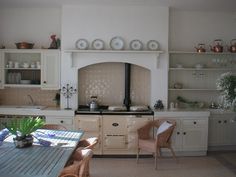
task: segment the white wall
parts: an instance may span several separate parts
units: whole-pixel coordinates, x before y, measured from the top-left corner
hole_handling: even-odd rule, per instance
[[[167,66],[168,60],[167,56],[168,42],[168,27],[169,11],[167,7],[149,6],[113,6],[86,5],[82,6],[64,6],[62,13],[62,49],[74,49],[76,40],[83,38],[88,40],[90,45],[94,39],[98,38],[104,40],[107,49],[109,49],[109,43],[112,37],[116,36],[120,36],[124,38],[126,45],[124,46],[128,49],[129,42],[134,39],[139,39],[145,44],[152,39],[157,40],[160,44],[160,48],[166,52],[160,56],[160,60],[159,67],[151,66],[151,89],[151,102],[150,104],[152,107],[157,99],[162,99],[166,104],[167,98]],[[62,84],[70,83],[76,86],[78,81],[77,74],[79,66],[75,65],[73,69],[70,64],[67,63],[72,61],[69,54],[63,54],[62,61]],[[76,95],[71,99],[71,103],[76,109],[77,105],[77,100]],[[149,59],[144,57],[142,63],[147,63]]]
[[[170,50],[180,50],[195,51],[194,47],[199,43],[203,43],[207,45],[207,50],[209,50],[209,47],[215,39],[222,39],[225,44],[229,44],[230,40],[236,38],[236,18],[235,13],[231,12],[212,12],[190,11],[171,11],[170,14]]]
[[[15,42],[22,42],[22,41],[35,43],[34,48],[42,48],[40,46],[49,47],[51,41],[50,36],[52,34],[57,34],[60,38],[61,28],[61,8],[5,8],[0,10],[0,23],[1,21],[0,30],[0,45],[4,45],[8,48],[15,48]]]

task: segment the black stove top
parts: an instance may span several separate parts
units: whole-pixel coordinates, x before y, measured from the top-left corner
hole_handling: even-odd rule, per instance
[[[75,114],[88,114],[105,115],[154,115],[154,113],[152,109],[150,107],[148,110],[142,111],[126,111],[128,110],[122,111],[116,111],[108,110],[108,106],[104,105],[100,106],[96,109],[90,109],[89,106],[83,105],[79,105],[79,107],[75,112]]]

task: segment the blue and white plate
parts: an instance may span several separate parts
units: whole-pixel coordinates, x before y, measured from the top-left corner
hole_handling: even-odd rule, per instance
[[[77,49],[84,50],[88,49],[89,45],[88,41],[85,39],[80,39],[76,41],[75,46]]]
[[[110,45],[111,49],[116,50],[123,50],[124,48],[124,40],[120,37],[116,36],[118,37],[113,37],[110,42]]]

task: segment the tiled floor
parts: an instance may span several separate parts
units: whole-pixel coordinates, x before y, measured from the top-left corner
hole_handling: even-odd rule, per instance
[[[90,169],[91,173],[91,177],[236,177],[236,152],[227,152],[225,153],[220,152],[216,153],[210,153],[210,155],[203,157],[179,157],[179,162],[177,163],[171,158],[163,158],[158,160],[158,170],[154,169],[154,158],[144,158],[140,159],[140,163],[136,164],[136,158],[93,158],[91,161],[91,167]]]

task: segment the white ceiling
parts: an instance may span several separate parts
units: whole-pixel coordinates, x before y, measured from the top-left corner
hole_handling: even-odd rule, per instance
[[[168,6],[172,9],[186,10],[207,11],[229,11],[236,12],[236,0],[0,0],[0,7],[54,7],[59,7],[62,5],[73,5],[86,4],[107,5],[149,5]]]

